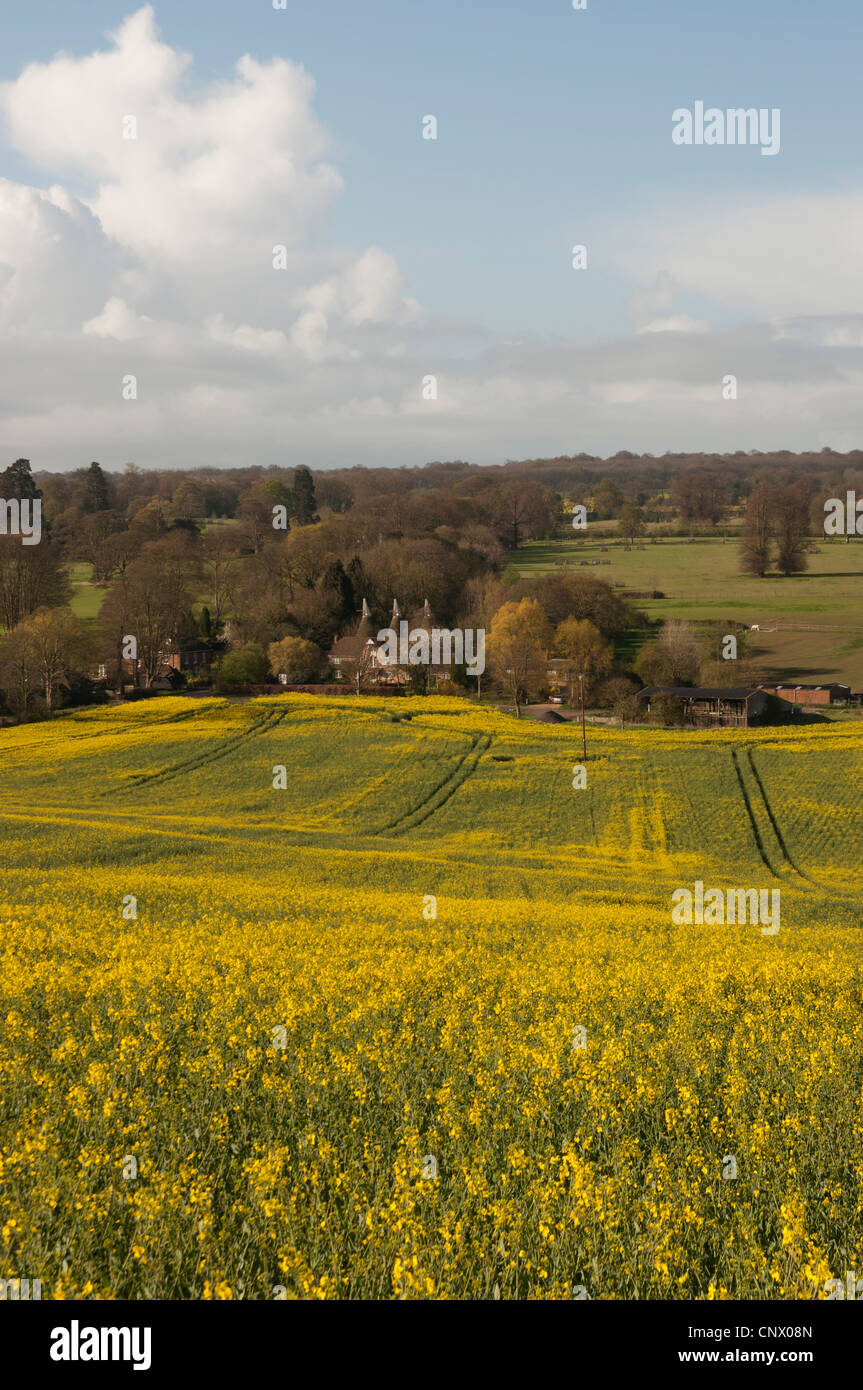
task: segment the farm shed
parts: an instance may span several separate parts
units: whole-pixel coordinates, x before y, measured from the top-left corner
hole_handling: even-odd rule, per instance
[[[723,688],[678,687],[648,687],[639,692],[638,699],[644,703],[649,714],[653,701],[666,700],[681,706],[685,722],[702,727],[741,727],[774,722],[791,716],[793,709],[791,704],[762,688],[733,687]]]
[[[763,686],[764,690],[785,700],[794,705],[825,705],[844,704],[850,701],[852,693],[849,686],[841,683],[831,683],[825,685],[781,684],[773,686]]]

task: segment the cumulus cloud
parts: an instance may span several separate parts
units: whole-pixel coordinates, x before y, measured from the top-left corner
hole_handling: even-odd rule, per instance
[[[122,298],[112,297],[107,302],[101,314],[85,322],[82,327],[83,334],[105,338],[112,338],[118,341],[127,341],[140,337],[153,321],[146,316],[137,315]]]
[[[743,199],[722,206],[684,203],[638,214],[638,238],[608,229],[604,259],[616,265],[633,332],[614,341],[552,341],[521,335],[503,341],[485,327],[424,316],[390,247],[376,244],[348,254],[330,246],[329,217],[345,190],[315,110],[315,80],[298,63],[241,56],[230,76],[193,87],[191,58],[162,40],[149,4],[126,19],[96,53],[31,64],[0,88],[0,113],[6,138],[44,178],[44,188],[0,179],[0,405],[8,448],[42,467],[70,467],[95,456],[115,465],[131,458],[144,466],[295,461],[412,463],[435,457],[469,457],[479,461],[566,451],[630,449],[851,446],[861,423],[863,195]],[[720,383],[727,372],[739,377],[739,400],[723,401]],[[421,381],[431,372],[439,378],[438,400],[424,401]],[[122,400],[122,378],[138,377],[138,401]]]
[[[241,56],[233,77],[190,97],[183,86],[192,60],[161,41],[151,5],[130,16],[111,36],[108,49],[83,58],[64,56],[26,67],[16,80],[0,85],[0,105],[9,141],[32,163],[69,182],[96,188],[89,197],[57,185],[47,192],[0,182],[0,308],[7,328],[50,326],[123,343],[146,337],[148,327],[197,328],[203,367],[209,342],[232,346],[238,354],[298,352],[303,357],[351,356],[356,349],[340,340],[370,325],[405,322],[416,316],[416,304],[402,296],[403,278],[392,255],[375,245],[353,258],[326,252],[326,221],[343,181],[325,157],[327,135],[313,114],[314,80],[302,67],[279,57],[265,63]]]
[[[45,333],[79,327],[83,315],[91,316],[105,303],[105,289],[125,267],[123,252],[106,238],[97,218],[82,201],[58,186],[43,190],[17,185],[0,178],[0,326],[6,336],[24,332]]]

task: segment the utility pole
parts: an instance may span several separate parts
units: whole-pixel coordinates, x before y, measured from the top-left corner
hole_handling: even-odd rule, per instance
[[[581,719],[583,742],[583,754],[585,763],[587,759],[586,748],[586,734],[583,685],[585,676],[583,671],[578,673],[580,696]]]

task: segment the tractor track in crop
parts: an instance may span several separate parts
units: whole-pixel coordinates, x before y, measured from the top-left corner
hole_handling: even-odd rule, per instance
[[[277,727],[284,719],[287,711],[269,710],[262,717],[246,728],[222,741],[215,748],[173,764],[157,772],[144,774],[131,779],[127,785],[134,787],[150,786],[154,784],[162,784],[177,777],[200,769],[233,754],[248,741]],[[116,795],[116,788],[112,788],[106,795]]]
[[[133,724],[128,718],[116,721],[116,727],[107,727],[105,721],[93,719],[87,721],[92,725],[79,732],[66,733],[67,722],[62,716],[49,725],[50,732],[44,737],[28,740],[27,751],[29,753],[38,748],[55,743],[58,735],[64,736],[69,743],[84,740],[97,740],[101,743],[106,738],[145,732],[155,727],[163,728],[193,718],[199,717],[205,712],[200,709],[192,709],[176,713],[156,717],[150,716],[145,725]],[[69,719],[68,725],[83,724],[86,721]]]
[[[760,855],[765,865],[776,878],[783,879],[782,870],[789,870],[795,875],[799,887],[823,889],[822,885],[801,870],[790,853],[778,821],[770,803],[763,780],[755,764],[751,748],[746,748],[745,753],[745,769],[749,775],[775,841],[776,851],[771,859],[765,844],[765,826],[758,824],[754,796],[747,786],[737,748],[732,750],[732,757],[738,781]]]
[[[775,878],[781,879],[781,875],[776,870],[768,857],[762,837],[761,830],[756,819],[749,793],[744,779],[736,749],[731,749],[731,756],[740,791],[749,819],[757,850],[763,864]]]
[[[748,764],[760,794],[767,815],[774,832],[778,844],[787,863],[799,877],[812,886],[821,887],[815,880],[811,879],[798,865],[793,858],[788,848],[770,802],[761,776],[755,764],[753,753],[751,749],[747,749],[746,754]]]
[[[421,824],[443,807],[446,803],[473,773],[482,757],[492,744],[492,735],[472,735],[470,744],[451,772],[440,782],[415,806],[385,825],[375,828],[371,833],[376,835],[401,834]]]
[[[830,897],[839,904],[850,910],[855,917],[859,912],[859,903],[855,896],[843,890],[837,890],[832,886],[814,878],[799,867],[791,855],[772,808],[762,778],[755,765],[752,750],[747,750],[748,764],[758,789],[777,841],[788,864],[804,885]]]

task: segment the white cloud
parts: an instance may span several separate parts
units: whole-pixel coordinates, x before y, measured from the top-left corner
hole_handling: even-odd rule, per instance
[[[123,270],[123,253],[107,239],[97,219],[83,202],[59,187],[39,191],[0,178],[0,322],[5,336],[23,332],[49,333],[78,326],[84,316],[92,316],[105,304],[105,285]]]
[[[709,325],[706,320],[694,318],[684,314],[676,314],[652,320],[638,329],[639,333],[675,332],[682,333],[705,333],[709,331]]]
[[[696,294],[732,310],[766,320],[799,315],[834,315],[863,312],[863,191],[748,195],[734,199],[701,196],[697,199],[672,199],[640,214],[638,238],[624,237],[620,229],[608,229],[609,250],[620,267],[640,278],[654,276],[665,295],[656,312],[669,312],[672,295]]]
[[[76,197],[64,191],[17,190],[17,197],[51,201],[55,218],[89,219],[96,251],[90,277],[99,281],[100,309],[111,299],[123,299],[132,312],[163,320],[173,314],[184,322],[219,312],[258,331],[287,330],[299,297],[310,292],[323,267],[322,290],[331,287],[331,316],[351,328],[404,316],[409,308],[400,298],[402,278],[393,257],[375,246],[353,260],[322,253],[328,216],[343,187],[339,173],[323,159],[328,137],[313,113],[314,81],[299,65],[278,57],[266,63],[242,56],[231,80],[215,83],[198,96],[186,96],[183,85],[191,60],[160,40],[150,5],[126,20],[111,37],[111,48],[84,58],[61,57],[27,67],[15,81],[0,85],[0,103],[9,140],[31,161],[68,180],[96,184],[92,197]],[[273,269],[273,247],[286,247],[287,269]],[[28,235],[27,208],[19,210],[20,241]],[[0,265],[19,262],[24,255],[6,254],[0,240]],[[125,120],[135,119],[135,139],[123,139]],[[112,260],[108,247],[120,248],[125,274],[121,281],[116,251]],[[70,232],[57,228],[58,243],[71,241]]]
[[[30,65],[0,88],[0,110],[7,137],[30,164],[45,171],[45,189],[0,179],[0,356],[4,435],[11,455],[29,455],[37,467],[72,466],[89,457],[154,466],[256,462],[417,462],[434,457],[500,458],[586,450],[847,445],[863,422],[863,289],[863,194],[667,206],[638,214],[638,236],[608,231],[605,250],[629,286],[633,333],[619,341],[553,342],[524,336],[501,342],[480,325],[424,319],[391,250],[376,244],[350,255],[331,249],[327,222],[344,185],[327,157],[328,139],[314,112],[314,79],[295,62],[241,57],[229,78],[192,89],[191,59],[163,42],[150,5],[127,18],[100,52]],[[722,401],[721,380],[730,371],[739,377],[740,400]],[[431,372],[440,378],[439,400],[424,402],[421,381]],[[122,378],[138,377],[138,401],[122,401]],[[123,118],[135,117],[137,139],[123,139]],[[272,268],[275,246],[285,246],[286,270]],[[711,331],[731,315],[747,323]]]
[[[102,338],[112,338],[118,341],[128,341],[142,336],[152,322],[147,316],[138,316],[122,298],[112,297],[106,304],[101,314],[84,323],[82,327],[83,333]]]
[[[829,317],[813,316],[809,318],[785,319],[773,322],[773,335],[776,340],[795,341],[822,347],[863,347],[863,314],[846,314]]]
[[[258,330],[247,324],[232,326],[227,323],[223,314],[219,313],[208,319],[205,324],[208,333],[212,340],[246,353],[261,353],[271,355],[282,355],[289,344],[286,335],[279,330]]]

